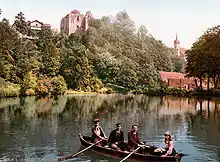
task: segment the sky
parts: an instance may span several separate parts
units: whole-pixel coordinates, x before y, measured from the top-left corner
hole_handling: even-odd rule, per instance
[[[141,24],[145,25],[149,32],[157,39],[162,41],[169,47],[173,47],[173,43],[177,32],[180,42],[180,46],[189,49],[196,40],[199,37],[209,28],[220,24],[220,0],[108,0],[110,1],[104,0],[0,0],[0,8],[2,12],[1,18],[7,18],[12,23],[13,23],[15,15],[20,12],[24,13],[27,20],[38,20],[52,25],[52,28],[59,28],[61,19],[63,17],[71,11],[75,9],[79,10],[85,14],[89,9],[95,18],[100,18],[103,16],[114,16],[121,11],[126,10],[130,17],[135,22],[137,29]]]

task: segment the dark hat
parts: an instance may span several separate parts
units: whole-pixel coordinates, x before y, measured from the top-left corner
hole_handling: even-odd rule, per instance
[[[95,118],[93,122],[96,123],[101,121],[97,118],[96,119]]]
[[[121,123],[116,123],[116,127],[121,127]]]

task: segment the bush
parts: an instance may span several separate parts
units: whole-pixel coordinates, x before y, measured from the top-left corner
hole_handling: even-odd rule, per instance
[[[21,94],[24,95],[33,95],[35,94],[35,90],[37,85],[37,79],[36,75],[32,74],[32,72],[27,73],[24,77],[24,80],[21,87]]]
[[[91,91],[96,92],[98,92],[102,87],[103,89],[103,84],[101,80],[99,78],[95,77],[93,77],[91,81]]]
[[[20,86],[18,85],[12,85],[14,86],[11,85],[5,88],[1,88],[0,93],[2,93],[0,96],[5,97],[15,97],[19,96],[20,92]]]
[[[36,88],[36,94],[40,96],[44,96],[49,95],[52,90],[52,85],[50,79],[47,77],[41,77],[37,83]]]
[[[35,95],[35,90],[31,88],[27,90],[26,90],[25,94],[28,96],[32,96]]]
[[[64,94],[67,89],[67,85],[65,79],[61,76],[56,77],[52,78],[51,85],[52,83],[52,89],[51,93],[54,95]]]
[[[67,89],[67,86],[65,81],[63,77],[61,76],[59,76],[51,78],[44,76],[45,77],[41,77],[40,79],[37,83],[36,90],[36,94],[40,96],[53,95],[57,95],[64,94]]]

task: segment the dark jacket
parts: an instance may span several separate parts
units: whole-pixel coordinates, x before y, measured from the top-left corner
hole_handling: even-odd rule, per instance
[[[110,133],[108,141],[110,146],[112,144],[113,144],[117,142],[120,143],[124,142],[124,135],[122,131],[119,132],[121,133],[117,133],[117,129],[114,130]]]
[[[141,143],[139,137],[138,132],[135,133],[137,134],[133,134],[133,133],[132,129],[128,134],[128,147],[131,148],[135,148],[139,146],[137,145]]]

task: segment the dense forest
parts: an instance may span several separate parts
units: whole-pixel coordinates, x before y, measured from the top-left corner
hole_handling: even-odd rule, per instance
[[[158,71],[170,71],[183,72],[185,67],[185,61],[174,54],[174,50],[165,46],[160,40],[156,40],[143,25],[136,29],[134,23],[130,18],[126,11],[121,11],[114,17],[103,17],[100,19],[93,19],[89,24],[89,29],[86,31],[78,31],[68,37],[64,32],[54,32],[48,28],[43,28],[38,32],[31,31],[26,22],[25,15],[21,12],[16,15],[12,26],[7,19],[1,17],[0,28],[0,96],[37,95],[42,95],[53,94],[51,95],[63,94],[67,89],[78,91],[98,92],[105,88],[109,91],[125,91],[140,90],[140,91],[157,88],[161,86],[161,81]]]

